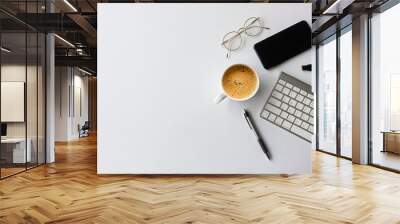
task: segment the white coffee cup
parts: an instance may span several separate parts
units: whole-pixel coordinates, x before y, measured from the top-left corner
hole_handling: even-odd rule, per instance
[[[221,77],[220,81],[220,85],[223,92],[213,100],[217,104],[221,102],[226,98],[228,98],[235,101],[244,101],[249,99],[253,97],[257,92],[259,88],[259,78],[257,74],[254,69],[253,69],[249,66],[245,64],[233,64],[224,70],[224,72]],[[223,84],[223,80],[228,71],[229,71],[233,68],[238,66],[243,67],[243,66],[247,69],[251,71],[255,75],[256,79],[256,86],[254,90],[247,96],[243,98],[236,98],[229,95],[224,88]]]

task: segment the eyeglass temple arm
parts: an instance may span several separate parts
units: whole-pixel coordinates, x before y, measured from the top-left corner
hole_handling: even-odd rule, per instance
[[[260,26],[248,26],[244,28],[243,27],[238,30],[237,34],[231,37],[226,40],[223,41],[222,44],[223,45],[227,42],[240,35],[242,35],[240,34],[251,28],[256,28],[269,29],[271,28]]]
[[[222,42],[222,45],[226,43],[227,42],[228,42],[233,39],[241,35],[242,32],[243,34],[244,30],[240,30],[242,31],[238,31],[237,34],[236,34],[233,36],[227,39]]]
[[[251,22],[247,27],[251,26],[253,24],[260,19],[260,17],[256,17],[256,19]],[[249,19],[248,18],[248,20],[249,20]]]

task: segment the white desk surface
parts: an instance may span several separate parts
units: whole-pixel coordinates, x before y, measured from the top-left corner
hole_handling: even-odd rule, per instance
[[[307,51],[271,70],[264,70],[253,49],[254,44],[304,19],[311,25],[311,4],[269,4],[259,3],[247,4],[235,3],[233,4],[99,4],[98,13],[98,173],[103,174],[123,173],[134,174],[240,174],[311,173],[311,144],[258,117],[262,108],[280,72],[284,71],[306,82],[311,84],[311,72],[301,72],[301,65],[311,63],[311,52]],[[261,80],[260,90],[254,98],[244,103],[226,101],[216,106],[212,101],[220,91],[219,84],[220,75],[227,66],[234,63],[246,63],[257,71]],[[225,33],[239,28],[247,18],[258,15],[270,29],[257,37],[245,37],[245,45],[240,51],[233,53],[230,60],[225,59],[226,51],[220,44]],[[244,107],[249,109],[273,157],[272,161],[267,160],[243,118],[242,111]]]

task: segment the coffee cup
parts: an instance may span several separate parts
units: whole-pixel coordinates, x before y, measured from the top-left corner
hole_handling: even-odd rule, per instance
[[[233,64],[226,69],[222,75],[220,82],[222,93],[215,98],[214,102],[217,104],[221,102],[226,98],[236,101],[244,101],[249,99],[253,97],[257,92],[259,88],[259,79],[257,74],[252,68],[247,65],[243,64]]]

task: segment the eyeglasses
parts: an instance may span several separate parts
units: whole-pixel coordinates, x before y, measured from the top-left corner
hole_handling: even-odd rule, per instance
[[[241,34],[245,33],[244,34],[251,37],[258,36],[265,29],[270,29],[267,27],[263,26],[262,22],[260,17],[249,17],[245,22],[243,26],[241,27],[236,31],[232,31],[226,34],[223,38],[222,42],[222,46],[228,50],[227,57],[228,59],[230,56],[231,52],[238,50],[243,46],[244,42]]]

